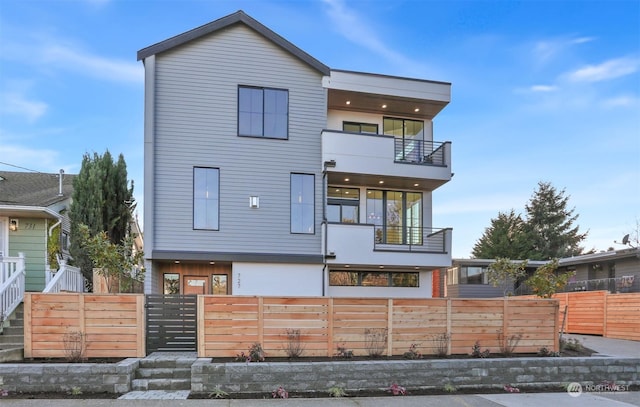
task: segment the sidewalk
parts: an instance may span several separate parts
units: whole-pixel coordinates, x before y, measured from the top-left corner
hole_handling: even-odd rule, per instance
[[[606,338],[600,336],[573,334],[565,334],[562,338],[569,339],[578,339],[583,346],[597,352],[598,353],[591,356],[632,358],[640,358],[640,341],[622,340],[618,339]]]
[[[563,392],[561,393],[501,394],[485,395],[463,395],[376,397],[367,398],[301,399],[223,400],[70,400],[28,400],[10,399],[1,401],[3,407],[29,406],[38,407],[83,407],[89,404],[93,407],[213,407],[258,407],[275,406],[298,407],[385,407],[391,405],[395,407],[437,407],[441,406],[462,407],[535,407],[549,405],[567,407],[600,407],[604,406],[619,407],[640,406],[640,392],[596,393],[583,393],[575,398]]]

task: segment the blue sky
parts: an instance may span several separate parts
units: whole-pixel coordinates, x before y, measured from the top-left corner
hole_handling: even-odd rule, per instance
[[[640,1],[371,1],[327,0],[305,1],[237,0],[233,1],[51,0],[3,0],[0,6],[0,170],[17,170],[8,164],[44,172],[78,173],[83,153],[110,151],[114,154],[124,153],[142,219],[143,153],[143,65],[135,59],[138,50],[241,9],[316,58],[332,68],[438,80],[452,83],[452,101],[434,121],[434,140],[452,140],[454,180],[434,192],[433,224],[437,227],[454,227],[454,258],[469,257],[473,245],[500,210],[521,212],[540,181],[547,181],[570,196],[569,205],[575,209],[581,231],[589,231],[584,247],[604,251],[627,233],[633,232],[640,217]]]

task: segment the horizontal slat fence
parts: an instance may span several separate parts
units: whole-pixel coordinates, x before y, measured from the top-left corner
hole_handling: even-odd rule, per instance
[[[553,298],[559,300],[559,315],[558,326],[561,327],[564,318],[564,332],[574,334],[587,334],[600,335],[611,338],[633,340],[640,340],[640,297],[640,293],[624,293],[613,294],[606,291],[586,291],[580,292],[556,293]],[[536,296],[520,296],[520,298],[532,299]],[[567,306],[566,319],[564,315],[565,306]]]
[[[74,357],[69,349],[84,340],[84,350],[82,355],[75,355],[89,358],[112,357],[145,357],[144,340],[144,296],[127,294],[119,295],[102,295],[71,293],[25,293],[24,303],[25,317],[24,356],[28,358],[67,358]],[[73,341],[69,334],[77,335]]]
[[[200,357],[233,357],[248,350],[253,343],[260,343],[269,357],[287,357],[288,330],[299,330],[303,356],[335,356],[339,346],[358,355],[368,355],[371,348],[371,338],[366,332],[386,335],[387,341],[383,349],[385,355],[403,355],[414,343],[419,353],[435,354],[442,345],[441,339],[445,338],[444,345],[447,354],[469,354],[475,341],[494,352],[500,352],[504,341],[515,336],[522,336],[514,352],[519,353],[536,352],[542,347],[558,351],[558,302],[553,300],[527,299],[370,299],[342,298],[288,297],[198,296],[199,309],[205,311],[198,314],[198,353]]]

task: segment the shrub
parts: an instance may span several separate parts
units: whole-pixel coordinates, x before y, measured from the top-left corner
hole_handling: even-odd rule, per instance
[[[348,395],[344,389],[343,387],[337,386],[333,386],[327,390],[330,397],[334,397],[338,398],[347,396]]]
[[[285,331],[287,338],[287,344],[285,350],[286,353],[289,358],[299,358],[302,354],[304,350],[304,346],[301,340],[301,331],[298,329],[288,329]]]
[[[246,361],[247,363],[252,362],[261,362],[265,360],[265,353],[260,343],[253,343],[249,348],[248,353],[240,352],[242,353],[237,354],[235,360],[238,361]]]
[[[432,341],[434,342],[435,350],[435,354],[439,357],[446,357],[448,353],[448,349],[450,338],[450,334],[446,333],[443,333],[432,336]]]
[[[502,330],[498,330],[498,340],[500,349],[502,354],[506,356],[509,356],[513,354],[515,349],[522,338],[523,335],[521,333],[517,334],[513,334],[505,338]]]
[[[348,350],[344,345],[342,346],[338,345],[337,347],[337,351],[335,355],[336,357],[341,358],[348,359],[353,358],[354,355],[352,350]]]
[[[413,343],[412,345],[411,343],[409,350],[406,352],[404,352],[403,356],[405,359],[409,359],[413,360],[416,359],[420,359],[424,356],[417,350],[417,344]]]
[[[367,350],[368,355],[373,358],[377,358],[382,356],[387,347],[388,335],[388,330],[385,328],[368,328],[364,330],[365,338],[365,346]]]
[[[540,348],[537,354],[538,356],[543,357],[558,357],[560,356],[560,352],[556,352],[549,350],[546,346],[541,348]]]
[[[406,395],[406,389],[402,386],[399,385],[395,383],[393,383],[388,389],[389,392],[393,394],[392,395],[396,396],[401,395],[403,396]]]
[[[288,392],[281,386],[280,385],[277,389],[272,392],[272,398],[276,398],[287,399],[289,396]]]
[[[86,342],[86,338],[85,334],[79,331],[73,331],[66,333],[63,337],[63,341],[65,352],[66,359],[71,362],[75,363],[80,362],[85,360]]]
[[[472,356],[476,358],[485,358],[489,356],[490,354],[490,350],[486,348],[483,352],[481,349],[480,343],[481,342],[477,341],[473,344],[471,356]]]

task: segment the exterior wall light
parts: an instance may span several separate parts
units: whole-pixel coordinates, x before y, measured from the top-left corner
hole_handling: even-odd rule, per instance
[[[9,230],[14,232],[18,230],[19,223],[18,219],[10,219],[9,224]]]
[[[259,208],[259,197],[257,196],[250,196],[249,199],[249,207],[252,208]]]

